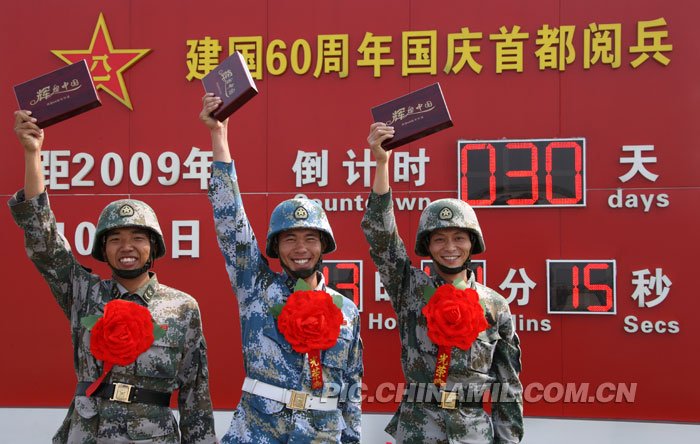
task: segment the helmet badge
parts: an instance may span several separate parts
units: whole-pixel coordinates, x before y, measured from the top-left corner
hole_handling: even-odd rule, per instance
[[[294,218],[298,220],[304,220],[308,218],[308,213],[306,209],[304,207],[300,206],[295,210],[294,214]]]
[[[134,215],[134,210],[129,204],[125,204],[119,208],[118,213],[120,217],[129,217]]]
[[[451,220],[453,217],[453,212],[450,208],[446,207],[444,207],[440,210],[439,215],[439,219],[442,220]]]

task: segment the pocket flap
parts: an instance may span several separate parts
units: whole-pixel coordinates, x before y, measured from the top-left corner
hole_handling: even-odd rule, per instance
[[[293,352],[292,346],[284,337],[277,328],[276,323],[272,317],[266,320],[263,329],[263,334],[270,339],[276,343],[285,351],[289,353]]]
[[[89,419],[93,417],[97,414],[97,400],[86,396],[75,396],[75,409],[82,418]]]
[[[127,419],[127,432],[130,438],[134,440],[144,440],[152,438],[166,436],[174,433],[173,417],[170,415],[164,415],[157,418],[143,418]]]

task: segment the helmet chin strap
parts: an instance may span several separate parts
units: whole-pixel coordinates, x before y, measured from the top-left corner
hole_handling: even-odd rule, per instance
[[[280,257],[280,263],[283,269],[288,275],[294,279],[300,279],[304,280],[313,275],[317,271],[319,271],[322,263],[322,255],[311,269],[307,269],[296,271],[291,270]]]
[[[117,269],[110,264],[109,265],[112,270],[113,274],[121,278],[126,279],[133,279],[140,276],[151,268],[152,264],[152,260],[148,260],[143,266],[138,269],[130,270]]]
[[[470,255],[463,265],[456,267],[448,267],[443,265],[439,262],[431,255],[433,262],[440,271],[446,274],[451,275],[457,274],[464,270],[467,270],[471,261],[471,257]]]

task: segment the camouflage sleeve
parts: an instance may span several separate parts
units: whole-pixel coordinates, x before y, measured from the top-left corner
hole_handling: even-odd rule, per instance
[[[521,369],[521,358],[520,341],[514,329],[510,311],[504,299],[502,309],[499,314],[499,339],[496,344],[493,361],[492,370],[495,374],[497,381],[502,384],[502,390],[508,389],[500,394],[499,399],[505,402],[492,402],[492,418],[494,426],[494,444],[520,443],[523,436],[523,389],[519,377]]]
[[[401,307],[405,305],[404,299],[411,293],[409,287],[411,272],[411,264],[404,244],[399,235],[393,211],[392,190],[382,195],[377,195],[373,191],[370,195],[366,212],[361,222],[361,226],[370,248],[370,255],[380,275],[382,283],[391,299],[394,310],[398,313]]]
[[[205,444],[216,443],[214,420],[208,380],[208,367],[206,343],[202,331],[200,312],[195,302],[194,304],[185,338],[185,348],[184,355],[178,370],[179,391],[178,396],[178,407],[180,415],[180,427],[183,444]]]
[[[348,357],[347,369],[343,383],[348,387],[348,393],[345,401],[341,406],[342,414],[347,427],[342,431],[341,442],[346,443],[359,443],[361,436],[361,394],[363,371],[363,349],[360,334],[360,319],[359,312],[355,318],[353,329],[353,342]]]
[[[267,264],[263,259],[255,236],[244,209],[243,204],[238,186],[234,163],[217,162],[212,163],[212,171],[209,186],[209,199],[212,206],[217,237],[220,249],[225,259],[226,267],[232,286],[240,303],[245,304],[248,299],[256,296],[250,287],[255,276],[260,274],[263,268],[268,271]]]
[[[29,200],[25,200],[24,191],[20,189],[8,202],[12,215],[17,225],[24,230],[25,248],[29,257],[48,284],[54,297],[65,314],[70,318],[73,302],[73,278],[80,273],[88,274],[77,262],[67,241],[58,230],[54,215],[50,208],[48,194],[44,192]]]

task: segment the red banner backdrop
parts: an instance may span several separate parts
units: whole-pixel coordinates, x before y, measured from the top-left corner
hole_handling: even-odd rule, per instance
[[[106,203],[127,195],[150,202],[160,217],[170,252],[156,267],[160,281],[194,295],[200,303],[209,351],[212,394],[216,409],[231,408],[238,402],[243,375],[236,305],[217,246],[205,188],[210,151],[208,132],[197,119],[203,92],[198,79],[235,48],[245,53],[261,93],[230,118],[230,141],[248,214],[259,240],[264,239],[270,212],[279,201],[300,194],[323,201],[339,244],[329,273],[350,297],[361,298],[367,412],[391,411],[397,406],[383,384],[402,382],[395,318],[379,284],[359,226],[373,173],[366,142],[371,107],[439,80],[455,126],[396,150],[391,178],[400,233],[412,253],[419,214],[428,200],[458,196],[460,168],[459,140],[585,139],[585,207],[477,208],[477,213],[485,232],[485,283],[508,297],[522,344],[527,416],[700,421],[700,413],[691,406],[700,390],[692,381],[700,366],[695,347],[700,303],[692,288],[693,254],[700,242],[697,228],[698,168],[699,43],[693,30],[700,7],[694,2],[637,1],[633,6],[606,1],[484,2],[444,1],[223,2],[198,3],[77,1],[66,4],[46,1],[4,6],[0,106],[5,149],[0,186],[6,200],[23,184],[22,151],[12,133],[12,86],[83,57],[89,64],[104,106],[46,130],[45,159],[52,206],[81,262],[107,276],[108,270],[87,255],[96,218]],[[1,330],[6,344],[0,378],[7,383],[0,397],[1,406],[67,406],[75,385],[68,325],[24,252],[21,233],[6,210],[0,213],[5,310]],[[548,299],[548,260],[580,263],[580,274],[561,284],[559,298],[572,307],[575,286],[580,313],[552,312]],[[615,305],[602,314],[591,314],[592,298],[609,297],[611,290]],[[615,267],[611,277],[603,277],[586,264],[602,261]],[[498,164],[502,173],[524,168]]]

